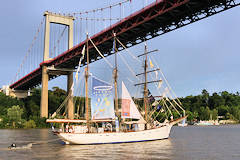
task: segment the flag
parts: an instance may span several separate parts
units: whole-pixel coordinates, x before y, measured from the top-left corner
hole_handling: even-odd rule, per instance
[[[149,89],[148,90],[148,97],[149,95],[148,100],[149,104],[152,104],[155,100],[155,99],[151,93]]]
[[[153,68],[154,66],[150,58],[149,59],[150,67]]]
[[[162,80],[160,80],[158,84],[158,88],[161,88],[162,84]]]
[[[80,57],[78,68],[80,68],[81,62],[84,58],[85,54],[85,44],[82,50],[82,54],[81,52],[82,56],[81,59]]]
[[[85,54],[85,44],[82,50],[82,54],[81,52],[82,56],[79,61],[78,67],[76,72],[75,79],[78,80],[78,74],[80,70],[81,62],[84,58]]]
[[[159,104],[157,107],[157,110],[155,111],[159,112],[162,108],[161,104],[160,106]]]
[[[155,100],[155,98],[151,95],[152,96],[148,97],[148,100],[151,105]]]

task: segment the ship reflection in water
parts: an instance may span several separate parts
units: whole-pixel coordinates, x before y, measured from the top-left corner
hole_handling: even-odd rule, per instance
[[[79,158],[79,159],[83,158],[92,159],[142,159],[171,159],[173,153],[172,152],[173,148],[172,147],[171,139],[165,139],[163,140],[154,141],[135,143],[131,143],[113,144],[91,145],[66,145],[62,148],[60,152],[62,156],[68,159],[75,159]]]

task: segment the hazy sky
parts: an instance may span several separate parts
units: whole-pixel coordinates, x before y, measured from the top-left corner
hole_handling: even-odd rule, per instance
[[[201,89],[207,89],[210,93],[214,92],[218,92],[226,90],[232,92],[240,91],[240,56],[239,52],[240,48],[239,41],[240,43],[240,22],[238,19],[240,16],[240,7],[236,7],[203,20],[194,23],[174,31],[148,41],[149,48],[156,49],[157,47],[160,51],[156,57],[159,62],[161,68],[178,96],[195,95],[201,93]],[[73,12],[97,8],[115,1],[113,0],[91,0],[87,1],[71,0],[43,0],[39,1],[35,0],[10,0],[1,2],[0,9],[1,20],[0,23],[0,52],[1,56],[0,61],[0,86],[8,84],[14,77],[30,45],[39,24],[43,17],[43,13],[47,10],[57,12]],[[57,80],[52,81],[49,86],[62,86],[64,82]],[[137,46],[134,48],[138,49],[143,46]]]

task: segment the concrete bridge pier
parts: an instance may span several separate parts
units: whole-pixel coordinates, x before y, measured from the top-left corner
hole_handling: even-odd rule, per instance
[[[40,106],[41,104],[40,111],[41,117],[46,117],[47,119],[48,115],[48,84],[49,76],[47,72],[47,66],[42,66],[42,85],[41,98],[41,102]]]
[[[73,72],[69,72],[69,74],[67,76],[67,95],[71,95],[70,96],[67,103],[68,111],[68,118],[70,119],[74,119],[74,111],[73,96],[73,92],[72,88],[73,82]]]
[[[42,66],[42,85],[41,100],[40,109],[41,113],[41,117],[45,117],[48,118],[48,88],[49,72],[48,67],[44,62],[50,60],[49,54],[50,36],[50,23],[60,24],[68,26],[68,49],[72,48],[73,46],[73,22],[74,18],[71,16],[65,16],[57,14],[46,12],[44,13],[45,19],[45,30],[44,49],[44,53],[43,57],[44,57],[43,61],[44,61]],[[65,72],[64,73],[58,71],[62,69],[58,69],[55,74],[60,75],[67,75],[68,78],[67,83],[67,91],[68,95],[70,95],[69,99],[67,103],[68,107],[68,118],[73,120],[74,116],[73,95],[72,92],[73,76],[73,72],[71,71]]]

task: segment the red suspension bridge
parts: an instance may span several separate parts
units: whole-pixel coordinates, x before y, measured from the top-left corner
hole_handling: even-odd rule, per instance
[[[39,66],[34,69],[31,67],[32,71],[25,75],[21,68],[10,86],[11,89],[18,90],[28,90],[42,84],[43,68],[44,66],[57,68],[62,69],[75,69],[78,64],[79,60],[82,55],[81,52],[86,42],[81,34],[84,32],[84,26],[90,30],[89,23],[91,22],[93,26],[91,38],[98,48],[104,55],[106,57],[112,54],[113,33],[115,33],[119,40],[128,48],[145,41],[169,32],[195,22],[213,15],[240,5],[240,0],[152,0],[150,4],[146,4],[143,8],[124,17],[124,7],[128,6],[134,2],[134,0],[126,0],[107,7],[92,10],[79,13],[73,13],[67,16],[75,18],[74,29],[74,41],[76,45],[72,47],[65,44],[61,45],[60,39],[65,36],[71,36],[65,33],[66,27],[61,30],[59,28],[59,39],[53,39],[54,47],[50,48],[50,59],[46,61],[41,62]],[[90,63],[102,59],[94,48],[94,46],[89,42],[89,49]],[[101,23],[105,25],[109,25],[109,27],[101,31],[96,29],[96,23]],[[48,80],[53,79],[65,73],[59,73],[57,72],[54,74],[49,74]],[[43,20],[29,50],[29,54],[33,46],[36,42],[37,36],[41,27],[43,26]],[[110,14],[108,18],[101,17],[101,15],[106,14]],[[113,9],[118,7],[120,9],[116,17],[116,10]],[[119,45],[117,47],[119,51],[125,49]],[[82,61],[82,66],[86,65],[86,58]],[[65,46],[65,48],[59,49],[56,45]],[[31,63],[39,64],[34,60],[30,60]]]
[[[240,5],[240,1],[236,0],[157,0],[157,1],[134,13],[129,16],[124,18],[118,22],[112,25],[106,29],[92,36],[92,40],[103,53],[107,56],[112,54],[111,49],[112,51],[113,31],[120,40],[125,46],[130,47],[140,43],[146,40],[148,40],[176,29],[195,22],[205,18]],[[81,56],[81,51],[85,43],[84,41],[79,44],[68,50],[56,57],[51,60],[44,62],[48,67],[53,65],[58,68],[75,68],[78,64],[79,59]],[[31,88],[35,87],[41,84],[42,70],[40,66],[25,76],[10,85],[10,88],[17,90],[27,90]],[[96,51],[90,43],[89,48],[90,62],[93,62],[101,58]],[[59,75],[50,75],[51,80]],[[85,58],[83,65],[87,64]],[[120,47],[119,50],[121,50],[124,48]]]

